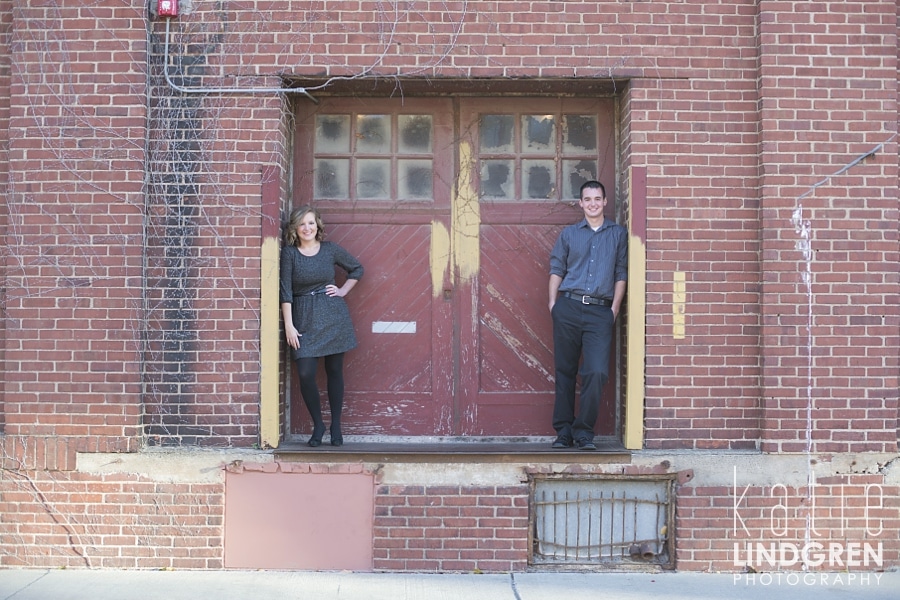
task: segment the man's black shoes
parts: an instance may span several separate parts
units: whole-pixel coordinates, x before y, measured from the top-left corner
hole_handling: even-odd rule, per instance
[[[597,448],[593,441],[589,438],[581,438],[576,440],[575,444],[579,450],[589,451],[593,451],[597,450]]]
[[[569,448],[573,446],[573,441],[571,436],[564,433],[560,434],[552,444],[552,449],[564,449]]]
[[[575,447],[580,450],[589,451],[594,451],[598,449],[590,437],[579,438],[573,441],[573,438],[568,433],[561,433],[552,444],[552,449],[565,449]]]

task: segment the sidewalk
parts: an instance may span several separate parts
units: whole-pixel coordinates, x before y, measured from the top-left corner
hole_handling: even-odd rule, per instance
[[[231,600],[265,599],[284,600],[559,600],[571,598],[582,600],[643,600],[655,598],[673,600],[736,600],[753,599],[776,600],[827,600],[831,599],[894,600],[900,597],[900,572],[882,573],[774,573],[754,574],[654,573],[521,573],[497,575],[457,574],[393,574],[334,572],[261,571],[135,571],[112,570],[0,570],[0,600],[194,600],[198,599]]]

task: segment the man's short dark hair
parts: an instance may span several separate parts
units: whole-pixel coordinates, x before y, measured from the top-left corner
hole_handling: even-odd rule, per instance
[[[594,180],[589,180],[582,184],[579,191],[579,199],[583,197],[583,193],[585,189],[592,188],[600,189],[604,199],[606,196],[606,192],[605,188],[601,182]]]

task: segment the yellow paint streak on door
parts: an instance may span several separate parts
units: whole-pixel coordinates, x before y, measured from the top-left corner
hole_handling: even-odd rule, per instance
[[[463,141],[459,145],[460,167],[456,190],[452,199],[451,214],[452,246],[454,267],[459,279],[458,284],[470,281],[478,275],[480,263],[480,210],[479,201],[475,188],[473,171],[475,167],[470,143]]]
[[[443,293],[445,277],[450,261],[450,235],[443,223],[437,221],[433,221],[431,227],[430,252],[429,260],[432,285],[432,293],[434,298],[438,299]]]

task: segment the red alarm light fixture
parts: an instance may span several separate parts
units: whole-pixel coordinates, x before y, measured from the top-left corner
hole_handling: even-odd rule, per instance
[[[173,17],[178,16],[178,0],[158,0],[157,10],[158,15],[162,17]]]

